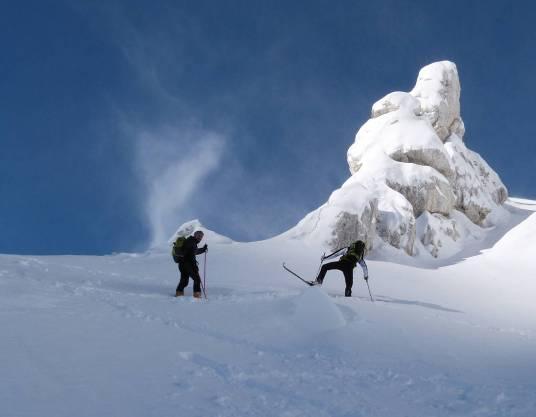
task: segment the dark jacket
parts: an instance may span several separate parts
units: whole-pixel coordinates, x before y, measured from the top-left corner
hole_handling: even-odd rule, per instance
[[[204,248],[199,249],[197,246],[197,241],[193,236],[189,236],[185,241],[182,248],[183,258],[182,256],[181,261],[188,264],[192,266],[197,266],[196,258],[196,254],[197,255],[204,253],[206,249]]]
[[[363,258],[364,250],[364,246],[363,242],[354,242],[347,248],[345,254],[340,257],[339,261],[344,262],[350,265],[352,269],[356,267],[357,263],[359,263],[363,270],[365,279],[368,280],[368,269],[366,264]],[[342,248],[323,258],[324,259],[328,259],[335,256],[345,248]]]

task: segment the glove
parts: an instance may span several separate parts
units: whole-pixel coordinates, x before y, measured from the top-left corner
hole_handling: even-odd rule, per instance
[[[368,278],[370,277],[366,276],[364,277],[365,281],[368,281]]]
[[[207,244],[205,244],[202,249],[203,249],[204,252],[207,252],[208,251],[208,247]]]

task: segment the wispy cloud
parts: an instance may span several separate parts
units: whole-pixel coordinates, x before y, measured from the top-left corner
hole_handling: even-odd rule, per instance
[[[288,36],[259,37],[250,43],[240,41],[241,30],[215,30],[194,13],[186,13],[179,7],[155,8],[152,18],[129,13],[130,9],[112,2],[113,6],[98,8],[108,25],[118,51],[127,64],[134,88],[129,91],[129,101],[121,100],[116,105],[120,126],[127,126],[123,134],[134,146],[143,185],[140,189],[139,198],[151,229],[151,246],[165,241],[183,221],[198,218],[210,227],[235,239],[256,239],[269,237],[292,225],[327,196],[339,177],[333,178],[333,163],[324,152],[311,152],[325,147],[324,139],[333,137],[333,131],[317,128],[322,120],[331,125],[338,122],[341,108],[326,104],[329,90],[320,88],[315,78],[299,62],[287,70],[288,57],[296,45]],[[309,175],[315,177],[314,186],[303,187],[304,180],[311,184]],[[343,149],[341,153],[342,171],[346,175]],[[218,175],[204,182],[219,167]],[[240,187],[240,199],[236,198],[236,188]],[[219,37],[219,32],[234,36]],[[196,190],[204,195],[197,199]],[[318,122],[309,123],[312,116]]]
[[[151,246],[156,246],[165,242],[181,222],[189,220],[186,216],[191,212],[191,202],[195,201],[194,196],[203,181],[218,168],[223,154],[225,142],[224,137],[214,132],[181,128],[168,128],[150,132],[146,131],[140,132],[136,139],[137,163],[148,193],[144,204],[151,231]]]
[[[184,39],[195,35],[198,29],[195,21],[175,8],[163,5],[153,10],[156,16],[141,23],[131,15],[125,3],[111,2],[104,5],[90,7],[97,17],[95,21],[97,30],[104,25],[117,49],[128,65],[131,85],[135,88],[133,101],[125,102],[122,97],[112,98],[114,113],[122,136],[133,151],[134,157],[132,161],[139,180],[138,205],[133,210],[143,210],[150,230],[150,238],[146,246],[153,247],[166,242],[180,224],[198,216],[197,212],[202,200],[196,197],[196,193],[202,193],[203,183],[221,164],[227,141],[225,135],[203,123],[182,96],[179,81],[187,59]]]

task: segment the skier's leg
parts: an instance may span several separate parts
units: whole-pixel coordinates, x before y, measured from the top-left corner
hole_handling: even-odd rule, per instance
[[[201,293],[201,279],[198,268],[193,268],[192,271],[192,278],[194,283],[193,288],[194,296],[195,294],[196,293]]]
[[[347,265],[343,270],[344,275],[345,279],[346,288],[345,289],[345,296],[347,297],[351,297],[352,292],[353,280],[353,269],[351,265]]]
[[[189,280],[189,270],[188,266],[181,262],[179,263],[180,279],[180,280],[176,290],[178,292],[183,292],[185,287],[187,287]]]
[[[328,270],[339,269],[340,271],[340,261],[334,261],[336,262],[331,262],[323,265],[315,281],[322,285],[325,276]]]

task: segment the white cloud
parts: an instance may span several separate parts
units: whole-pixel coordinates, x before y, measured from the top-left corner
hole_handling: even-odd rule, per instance
[[[182,222],[190,219],[184,217],[184,211],[188,212],[188,205],[195,204],[195,193],[204,179],[218,168],[223,155],[225,140],[223,136],[215,132],[196,130],[166,128],[159,132],[143,132],[138,135],[136,144],[138,164],[148,191],[145,207],[151,230],[151,247],[163,244]]]

